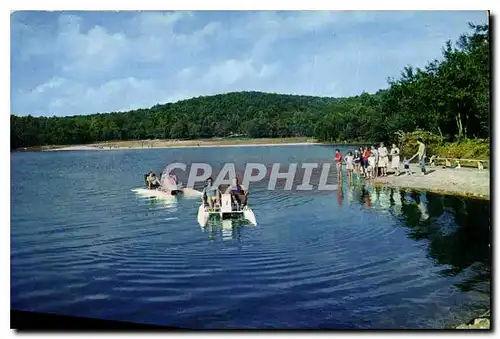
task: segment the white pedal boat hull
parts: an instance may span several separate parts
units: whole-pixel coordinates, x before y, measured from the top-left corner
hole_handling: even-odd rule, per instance
[[[220,216],[222,219],[226,216],[236,217],[241,216],[253,225],[257,225],[256,217],[251,209],[247,206],[246,206],[239,210],[233,210],[231,203],[231,197],[227,194],[223,194],[222,199],[221,206],[217,208],[213,211],[210,211],[209,208],[202,203],[199,207],[198,212],[197,220],[200,226],[204,227],[212,216]]]

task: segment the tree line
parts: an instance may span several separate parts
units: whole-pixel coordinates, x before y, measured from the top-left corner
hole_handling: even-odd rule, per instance
[[[81,144],[114,140],[155,139],[192,139],[230,136],[234,134],[241,134],[252,138],[305,136],[324,141],[351,141],[355,140],[392,141],[397,133],[408,132],[420,129],[439,135],[445,140],[457,140],[465,138],[489,138],[489,97],[490,83],[489,60],[490,38],[488,25],[469,24],[470,30],[459,38],[454,46],[449,40],[443,48],[441,60],[433,60],[423,68],[404,67],[398,79],[389,79],[389,87],[374,94],[364,93],[358,96],[343,98],[332,98],[252,92],[238,92],[201,97],[125,112],[118,112],[62,117],[39,117],[11,115],[11,148],[47,145]]]

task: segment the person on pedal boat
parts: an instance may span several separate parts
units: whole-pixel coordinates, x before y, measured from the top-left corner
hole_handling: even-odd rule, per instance
[[[202,194],[202,198],[204,202],[204,203],[208,203],[210,210],[213,210],[214,206],[214,202],[216,204],[220,204],[220,198],[219,200],[220,193],[219,189],[215,186],[213,186],[213,180],[212,178],[208,178],[206,182],[206,185],[203,190]]]
[[[149,189],[153,189],[157,188],[161,186],[161,184],[157,177],[156,178],[156,174],[151,171],[149,171],[146,179],[148,186]]]
[[[176,186],[178,184],[178,180],[176,175],[172,172],[171,171],[168,175],[168,177],[171,181],[172,179],[173,184],[174,182]]]
[[[167,174],[163,173],[160,182],[161,185],[159,189],[163,192],[173,196],[182,193],[182,189],[180,189],[178,185],[177,176],[173,173],[169,173]]]
[[[232,199],[238,206],[243,207],[247,205],[248,194],[248,190],[242,185],[239,182],[238,178],[233,178],[231,182],[231,185],[226,189],[225,193],[227,194],[231,194]]]
[[[152,173],[152,171],[148,171],[145,175],[144,173],[144,179],[146,187],[150,188],[149,187],[149,177]]]

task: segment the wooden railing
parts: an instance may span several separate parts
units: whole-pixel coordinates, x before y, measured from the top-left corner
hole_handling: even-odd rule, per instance
[[[465,167],[476,167],[481,170],[485,168],[485,163],[489,169],[490,159],[473,159],[455,158],[435,156],[430,157],[428,161],[430,168],[432,165],[436,165],[437,162],[444,163],[446,167],[450,167],[461,168],[463,163],[475,163],[473,166],[469,165]]]

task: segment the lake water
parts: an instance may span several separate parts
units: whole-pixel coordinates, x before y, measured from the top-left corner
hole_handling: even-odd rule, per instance
[[[468,320],[490,306],[490,202],[391,189],[376,189],[361,183],[344,183],[339,191],[284,191],[279,183],[276,191],[267,191],[267,182],[251,184],[250,201],[258,222],[256,227],[238,221],[230,225],[213,224],[201,229],[196,220],[199,199],[181,198],[171,201],[137,197],[131,190],[143,186],[143,174],[151,169],[159,173],[165,165],[175,162],[208,162],[218,169],[225,162],[234,162],[241,173],[245,163],[331,162],[334,148],[325,146],[283,146],[275,147],[222,148],[12,153],[11,297],[11,309],[51,312],[62,314],[194,328],[441,328]],[[329,182],[335,182],[334,168]],[[180,173],[180,181],[188,179]]]

